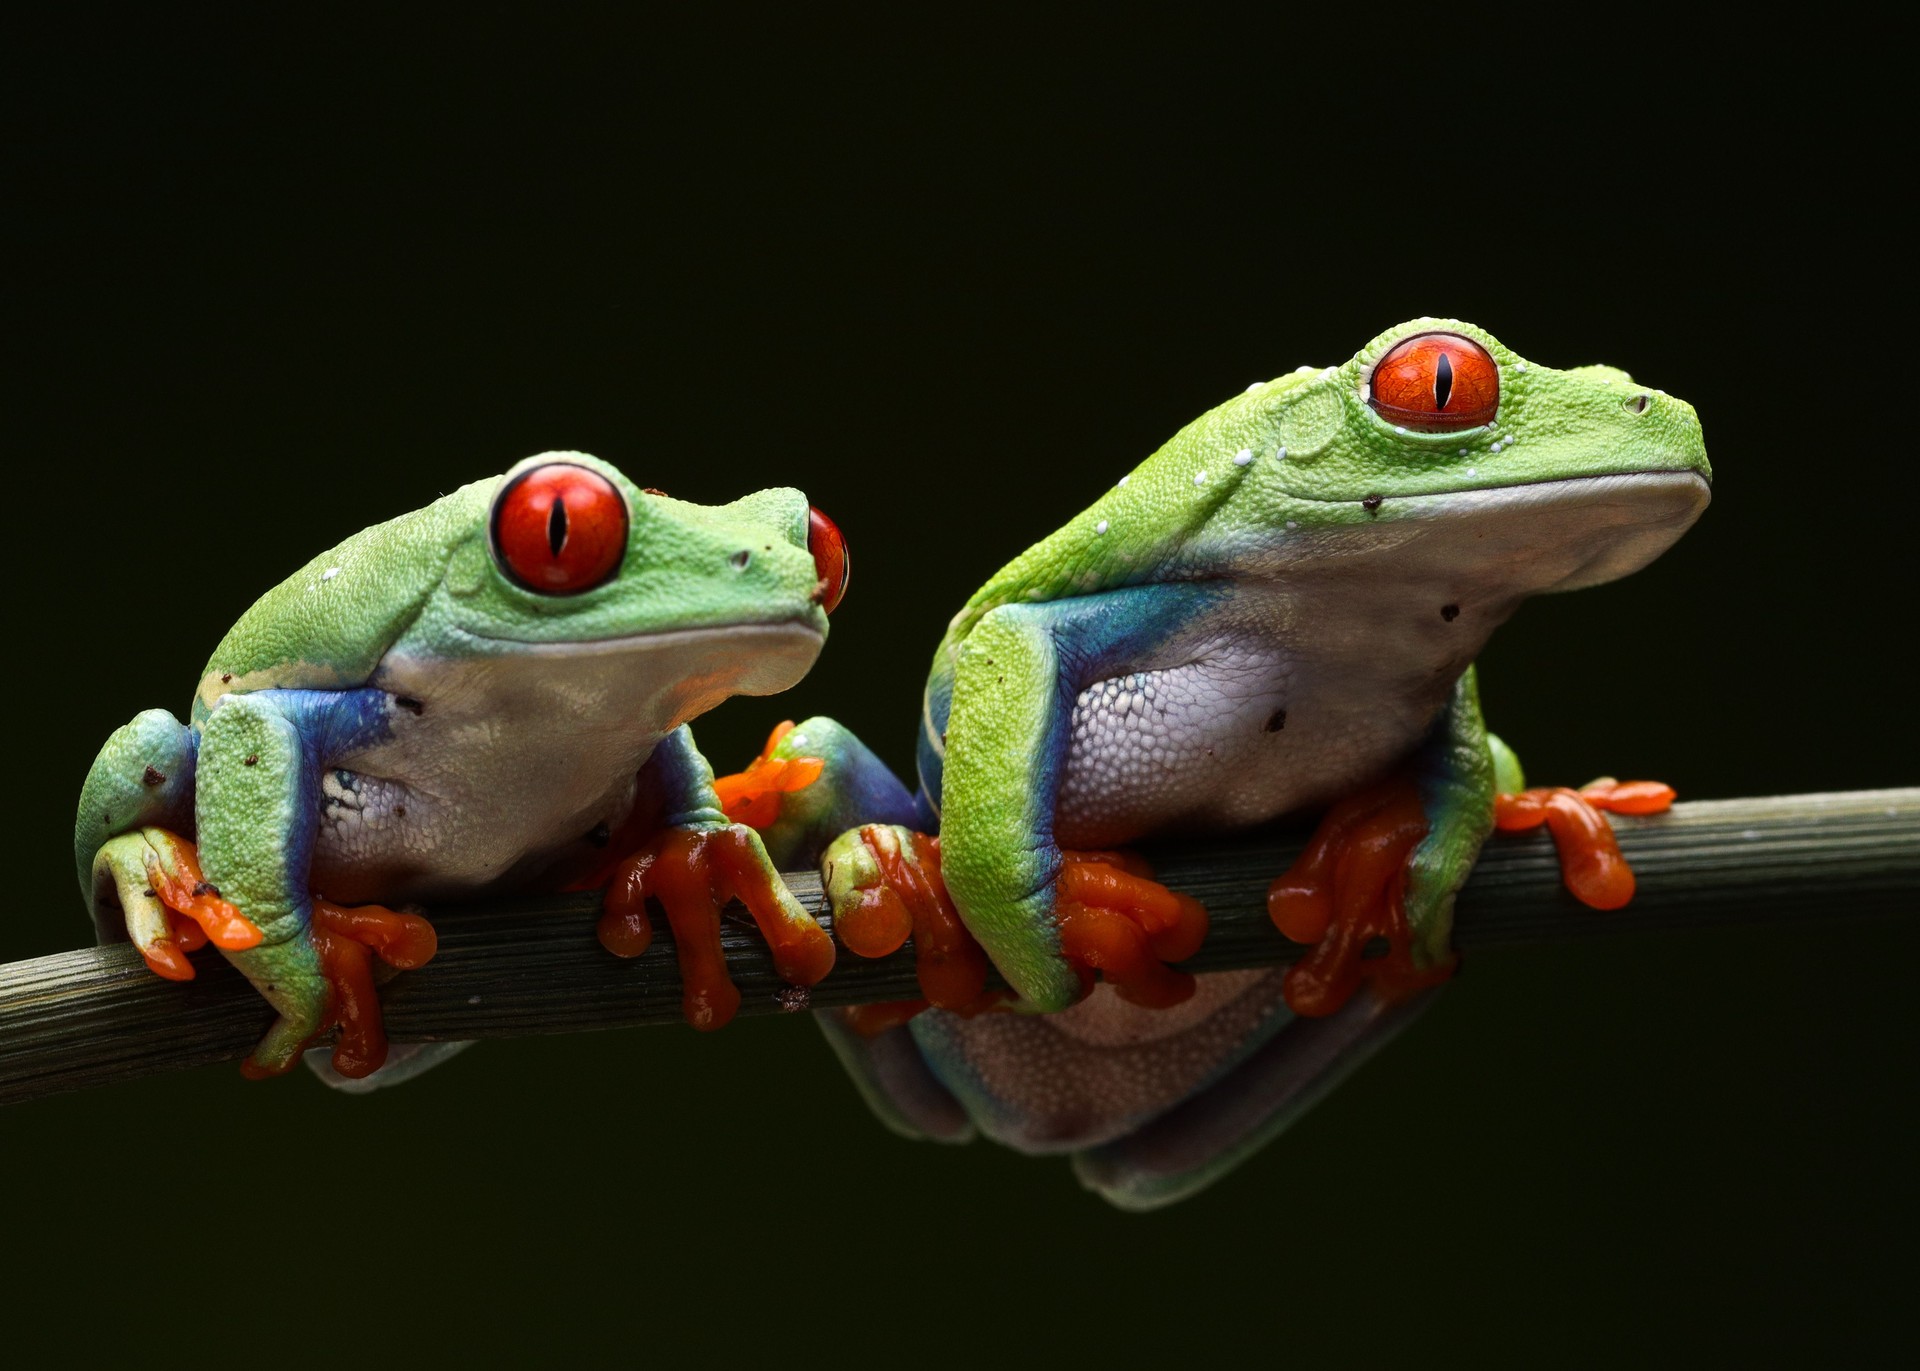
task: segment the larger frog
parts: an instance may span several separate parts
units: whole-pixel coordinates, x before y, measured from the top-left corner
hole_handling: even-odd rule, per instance
[[[281,1073],[324,1028],[342,1026],[332,1065],[345,1077],[367,1077],[386,1057],[367,950],[402,968],[432,956],[434,932],[420,917],[351,902],[413,900],[602,880],[626,848],[641,842],[652,880],[679,869],[669,907],[687,980],[687,1017],[703,1028],[724,1023],[739,1001],[718,962],[717,908],[737,891],[757,918],[787,979],[811,985],[832,966],[832,942],[785,889],[752,831],[727,822],[685,723],[731,695],[773,693],[795,684],[817,658],[846,576],[840,533],[794,489],[769,489],[717,508],[638,488],[611,465],[580,453],[546,453],[348,539],[260,598],[212,653],[184,725],[163,709],[144,712],[110,738],[85,780],[74,830],[78,877],[103,939],[129,937],[158,974],[181,980],[194,974],[186,952],[210,938],[280,1014],[245,1066],[250,1075]],[[631,919],[604,939],[618,952],[638,950]]]
[[[1193,422],[1066,526],[1006,565],[954,617],[937,651],[921,710],[916,797],[831,719],[812,719],[776,738],[755,768],[721,786],[784,863],[855,822],[826,852],[824,871],[844,944],[872,956],[915,937],[929,1010],[892,1029],[871,1013],[828,1020],[829,1033],[871,1104],[901,1133],[956,1141],[978,1130],[1026,1152],[1073,1152],[1081,1179],[1120,1205],[1146,1208],[1188,1195],[1254,1151],[1413,1014],[1450,973],[1453,898],[1494,825],[1552,821],[1574,893],[1601,908],[1630,898],[1633,883],[1597,807],[1656,810],[1671,794],[1653,785],[1526,793],[1517,760],[1483,725],[1471,662],[1526,596],[1595,585],[1639,569],[1678,539],[1708,504],[1710,471],[1693,408],[1608,366],[1557,370],[1531,364],[1471,323],[1425,317],[1381,333],[1345,363],[1262,382]],[[1326,810],[1308,855],[1275,884],[1268,904],[1281,931],[1314,947],[1296,968],[1190,977],[1165,965],[1190,955],[1206,932],[1204,910],[1157,887],[1116,845],[1175,831],[1220,832]],[[982,1013],[985,966],[973,938],[1017,993],[1019,1013]],[[823,783],[793,771],[807,757],[827,763]]]

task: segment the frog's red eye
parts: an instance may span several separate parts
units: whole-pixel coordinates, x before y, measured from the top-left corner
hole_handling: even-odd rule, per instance
[[[1499,403],[1499,368],[1487,351],[1474,341],[1456,334],[1437,332],[1417,335],[1399,342],[1376,366],[1371,376],[1370,403],[1384,421],[1419,432],[1453,432],[1493,422]]]
[[[850,580],[850,558],[844,537],[834,522],[819,509],[810,506],[808,544],[821,583],[816,593],[825,611],[830,614],[843,599]]]
[[[627,545],[629,515],[625,500],[608,479],[582,466],[557,462],[530,469],[509,484],[495,501],[491,529],[496,558],[514,582],[541,594],[562,595],[581,593],[605,582],[619,566]]]

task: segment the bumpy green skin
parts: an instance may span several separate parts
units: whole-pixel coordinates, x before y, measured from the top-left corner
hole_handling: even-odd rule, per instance
[[[708,507],[643,492],[613,466],[584,454],[559,453],[528,459],[502,475],[469,484],[423,508],[355,534],[263,595],[227,633],[208,661],[193,704],[194,719],[202,719],[222,695],[274,688],[330,689],[364,685],[383,656],[399,645],[445,656],[471,655],[470,635],[533,644],[575,643],[672,630],[785,622],[810,602],[818,576],[807,547],[807,502],[790,488],[757,492],[725,506]],[[555,597],[532,594],[497,573],[488,545],[487,518],[497,491],[527,466],[557,457],[602,473],[626,496],[631,516],[627,559],[614,581],[583,596]],[[701,570],[744,539],[764,550],[721,588]],[[827,616],[816,609],[810,618],[824,634]]]
[[[1235,561],[1236,551],[1265,544],[1290,518],[1310,528],[1368,527],[1396,516],[1391,501],[1406,496],[1501,488],[1580,476],[1688,469],[1712,479],[1697,414],[1686,402],[1633,382],[1627,372],[1599,365],[1556,371],[1528,362],[1476,326],[1451,319],[1423,318],[1384,332],[1339,368],[1305,368],[1254,387],[1196,419],[1078,517],[1007,564],[969,600],[943,637],[938,656],[950,656],[992,608],[1025,600],[1042,601],[1118,587],[1201,577]],[[1362,380],[1393,345],[1415,331],[1459,332],[1483,345],[1502,369],[1502,393],[1496,430],[1457,434],[1406,433],[1381,420],[1361,397]],[[1642,393],[1657,401],[1646,413],[1632,414],[1623,402]],[[1250,449],[1256,460],[1235,477],[1231,457]],[[1197,497],[1192,476],[1204,468],[1212,475]],[[1361,505],[1372,496],[1384,499],[1377,514]],[[1503,434],[1515,440],[1496,454],[1490,450]],[[1284,447],[1285,463],[1262,461]],[[1099,533],[1102,520],[1120,536]]]
[[[943,874],[960,915],[1031,1011],[1066,1009],[1079,987],[1060,955],[1054,899],[1063,845],[1102,848],[1181,828],[1219,831],[1322,808],[1397,774],[1417,784],[1429,828],[1409,859],[1404,902],[1414,964],[1429,969],[1448,957],[1453,899],[1492,828],[1495,794],[1525,786],[1517,757],[1483,725],[1472,658],[1525,596],[1599,583],[1638,569],[1678,537],[1706,505],[1710,472],[1692,408],[1605,366],[1558,371],[1530,364],[1474,325],[1424,318],[1385,331],[1341,367],[1301,370],[1255,387],[1196,420],[1059,531],[1008,563],[954,618],[934,660],[923,702],[919,756],[923,803],[940,830]],[[1292,1015],[1276,972],[1252,981],[1202,980],[1215,1010],[1174,1024],[1109,998],[1076,1017],[959,1016],[933,1011],[869,1040],[827,1015],[821,1024],[867,1100],[895,1132],[958,1143],[978,1131],[1025,1152],[1071,1152],[1081,1181],[1124,1209],[1154,1208],[1194,1193],[1269,1141],[1430,1002],[1360,994],[1322,1018]],[[1450,433],[1405,432],[1369,405],[1373,366],[1401,341],[1429,331],[1465,335],[1485,349],[1500,373],[1495,423]],[[902,793],[832,721],[807,719],[774,752],[825,757],[833,795],[862,794],[847,822],[904,825]],[[821,863],[837,911],[880,878],[863,830],[828,840]],[[806,850],[828,808],[816,805],[773,831],[790,850]]]
[[[1055,704],[1060,673],[1047,632],[1025,609],[1134,586],[1170,588],[1232,575],[1296,530],[1325,536],[1349,529],[1356,546],[1388,534],[1407,513],[1407,497],[1487,491],[1580,477],[1687,471],[1711,479],[1700,426],[1692,407],[1607,366],[1556,370],[1529,363],[1483,330],[1458,320],[1423,319],[1385,331],[1339,368],[1306,368],[1257,386],[1195,420],[1079,516],[1007,564],[955,616],[937,652],[928,697],[952,690],[940,803],[946,880],[970,925],[1005,973],[1036,1008],[1057,1009],[1073,1001],[1077,982],[1058,957],[1050,888],[1060,860],[1036,811],[1033,758],[1045,755],[1045,712]],[[1452,896],[1490,829],[1493,771],[1473,684],[1468,677],[1423,770],[1429,803],[1461,818],[1435,824],[1416,861],[1408,904],[1421,958],[1445,954]],[[1404,431],[1381,419],[1366,401],[1365,379],[1388,350],[1411,334],[1435,330],[1463,334],[1483,346],[1501,369],[1502,384],[1497,426],[1448,435]]]
[[[212,653],[184,727],[164,710],[146,711],[108,740],[84,783],[75,824],[76,871],[103,937],[131,936],[143,946],[166,934],[165,914],[143,888],[149,827],[195,838],[206,877],[263,932],[259,947],[226,954],[283,1013],[254,1062],[278,1070],[316,1026],[327,996],[310,940],[309,864],[326,852],[322,813],[333,804],[333,828],[370,847],[372,876],[431,892],[442,854],[462,843],[467,865],[446,877],[463,890],[490,861],[486,818],[499,806],[503,872],[527,879],[526,865],[557,860],[551,828],[573,823],[580,805],[640,808],[691,828],[724,825],[709,772],[682,723],[736,686],[757,694],[791,685],[811,662],[827,632],[817,569],[808,548],[808,501],[796,489],[765,490],[723,507],[703,507],[639,489],[613,466],[581,453],[546,453],[345,540],[260,597]],[[497,566],[489,528],[494,497],[524,469],[556,461],[591,469],[610,481],[626,503],[630,536],[619,568],[605,583],[574,595],[536,594]],[[359,783],[341,764],[366,773],[360,802],[377,806],[389,834],[413,826],[413,844],[382,837],[372,809],[340,810],[340,794],[322,797],[322,779]],[[511,763],[523,756],[566,781],[570,754],[585,787],[533,794]],[[442,691],[424,701],[377,684],[390,669]],[[637,715],[579,717],[578,711],[622,700],[624,669]],[[336,846],[332,879],[351,886],[355,850]],[[581,836],[602,815],[579,818]]]

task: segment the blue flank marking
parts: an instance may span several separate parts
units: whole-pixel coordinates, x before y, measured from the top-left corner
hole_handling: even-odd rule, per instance
[[[916,750],[917,769],[920,781],[920,796],[924,806],[932,811],[937,821],[944,767],[944,739],[951,708],[953,673],[949,655],[943,650],[938,657],[923,694],[923,712]]]
[[[320,820],[321,776],[341,756],[391,737],[392,696],[387,691],[366,687],[347,691],[272,689],[254,692],[252,697],[268,701],[294,728],[300,739],[304,774],[296,785],[293,797],[298,807],[298,819],[288,831],[285,870],[298,898],[291,901],[305,911],[309,895],[307,883]]]
[[[1128,671],[1228,594],[1225,583],[1213,581],[1191,581],[1132,587],[1047,602],[1013,602],[1000,608],[1038,621],[1052,634],[1059,661],[1057,716],[1045,755],[1035,759],[1035,795],[1045,797],[1049,811],[1043,820],[1050,831],[1051,807],[1070,740],[1068,724],[1075,699],[1088,685]],[[924,799],[938,814],[944,762],[928,732],[928,724],[944,735],[951,710],[953,671],[944,653],[929,678],[925,695],[925,713],[916,755]]]
[[[305,761],[316,773],[347,753],[391,737],[391,695],[384,690],[366,687],[347,691],[272,689],[255,692],[253,698],[270,702],[295,728],[301,739]]]

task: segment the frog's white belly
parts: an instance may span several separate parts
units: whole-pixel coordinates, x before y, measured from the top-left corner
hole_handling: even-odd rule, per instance
[[[1253,582],[1237,586],[1203,617],[1133,670],[1084,688],[1074,703],[1069,750],[1056,810],[1056,832],[1065,847],[1095,847],[1130,842],[1152,832],[1208,827],[1238,828],[1330,803],[1384,773],[1407,755],[1431,727],[1461,673],[1518,600],[1508,596],[1468,604],[1448,619],[1442,609],[1459,603],[1426,589],[1408,593],[1410,602],[1362,606],[1343,594],[1329,602],[1318,595],[1329,587]]]
[[[666,734],[733,694],[766,694],[788,688],[810,667],[823,640],[803,624],[688,631],[552,648],[515,645],[456,659],[389,654],[371,683],[397,697],[391,738],[337,760],[324,774],[311,882],[316,891],[342,901],[432,898],[567,878],[600,856],[605,829],[616,829],[634,805],[637,774]]]

